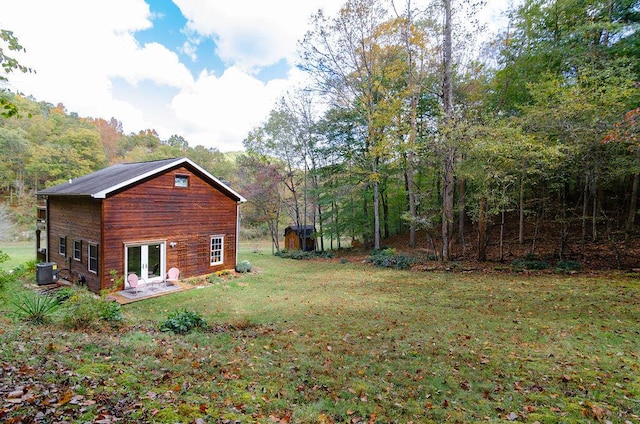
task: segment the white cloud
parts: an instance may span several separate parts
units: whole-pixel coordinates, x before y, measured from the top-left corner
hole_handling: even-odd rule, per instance
[[[224,62],[249,70],[273,64],[284,58],[291,60],[295,53],[297,41],[305,34],[310,15],[320,7],[324,8],[330,13],[336,12],[344,0],[317,1],[283,0],[246,2],[242,1],[222,2],[218,1],[206,2],[198,0],[174,0],[188,20],[188,25],[191,30],[200,34],[214,38],[218,47],[217,52]]]
[[[228,150],[237,149],[249,131],[263,121],[277,99],[289,83],[285,80],[273,80],[266,84],[258,80],[237,66],[231,66],[219,77],[203,72],[198,78],[192,90],[185,90],[175,96],[171,105],[179,119],[192,129],[188,139],[192,144],[211,145],[213,140],[217,141],[221,150]]]

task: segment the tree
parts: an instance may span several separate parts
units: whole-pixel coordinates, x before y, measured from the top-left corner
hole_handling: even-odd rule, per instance
[[[26,159],[26,154],[28,147],[28,143],[25,131],[21,129],[12,129],[0,128],[0,190],[8,190],[12,195],[25,186],[24,163]]]
[[[9,74],[14,71],[18,71],[24,73],[33,72],[32,69],[20,64],[17,59],[8,55],[7,50],[17,52],[23,52],[27,50],[19,43],[17,38],[12,31],[4,29],[0,29],[0,63],[5,74]],[[7,90],[3,88],[0,91],[0,115],[6,118],[18,115],[18,107],[7,94]],[[0,84],[8,82],[8,77],[4,75],[0,75]]]
[[[446,138],[450,137],[451,127],[453,123],[453,74],[452,29],[452,19],[451,0],[443,0],[444,5],[443,60],[442,101],[444,117],[443,131],[440,133],[443,140],[443,149],[442,214],[442,260],[446,261],[450,260],[450,250],[451,234],[453,222],[454,206],[454,175],[455,157],[456,153],[452,143]]]
[[[8,241],[11,237],[14,232],[15,228],[11,212],[8,206],[0,202],[0,241]],[[2,251],[0,251],[0,263],[6,259]]]
[[[629,231],[633,230],[637,213],[637,199],[640,188],[640,107],[626,112],[622,120],[616,122],[612,130],[608,132],[602,140],[604,144],[613,143],[618,143],[624,145],[629,151],[633,152],[635,158],[634,165],[631,169],[633,173],[633,180],[631,193],[629,210],[627,215],[626,230]]]
[[[396,16],[395,24],[404,52],[406,63],[406,74],[404,78],[406,82],[406,95],[408,99],[408,113],[400,118],[402,122],[409,122],[408,132],[404,126],[399,125],[402,136],[406,136],[406,163],[405,176],[407,193],[409,226],[409,247],[415,247],[418,216],[415,177],[416,152],[418,152],[420,100],[429,87],[425,80],[429,77],[437,75],[439,65],[433,58],[437,57],[437,48],[430,45],[429,40],[428,30],[433,30],[434,25],[430,16],[418,18],[421,12],[414,9],[411,0],[406,0],[402,12],[398,11],[394,2],[392,3]]]
[[[283,194],[281,188],[281,175],[282,171],[279,164],[270,164],[266,158],[251,154],[239,156],[238,161],[238,170],[242,184],[241,188],[248,201],[242,209],[243,219],[251,226],[267,225],[274,249],[280,252],[279,241],[279,226]]]
[[[304,196],[304,178],[303,171],[306,167],[304,160],[304,147],[299,135],[297,119],[281,100],[277,106],[270,112],[267,122],[262,126],[251,131],[243,143],[248,152],[254,154],[262,156],[265,161],[268,157],[275,158],[282,163],[282,172],[280,180],[291,195],[282,200],[287,207],[289,216],[296,226],[301,226],[306,219],[301,202],[301,196]]]
[[[392,154],[393,139],[387,131],[397,114],[403,100],[396,96],[398,76],[403,72],[404,61],[400,60],[398,47],[392,41],[392,35],[382,26],[389,15],[379,0],[349,0],[334,19],[327,19],[321,11],[312,18],[313,29],[306,34],[301,46],[302,67],[314,78],[318,90],[329,97],[330,104],[337,107],[353,107],[364,117],[364,138],[366,145],[368,184],[373,188],[373,236],[375,248],[380,248],[380,203],[381,163]]]

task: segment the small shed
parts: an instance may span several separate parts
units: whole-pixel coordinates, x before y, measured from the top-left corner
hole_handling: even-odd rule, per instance
[[[285,240],[285,248],[288,250],[298,250],[313,251],[316,249],[315,236],[316,231],[314,225],[297,226],[293,225],[285,228],[284,232]]]

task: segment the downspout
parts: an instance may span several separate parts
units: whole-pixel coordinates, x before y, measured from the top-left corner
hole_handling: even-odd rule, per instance
[[[46,228],[46,234],[47,240],[46,247],[45,262],[50,262],[51,243],[50,230],[50,224],[49,220],[50,218],[50,207],[49,196],[46,196],[46,214],[45,218]]]
[[[237,202],[236,207],[236,228],[235,245],[236,243],[235,250],[235,258],[234,269],[235,269],[238,263],[239,241],[240,221],[240,217],[239,210],[240,202]]]

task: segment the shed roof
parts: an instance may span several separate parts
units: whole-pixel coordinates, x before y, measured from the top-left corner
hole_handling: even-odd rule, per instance
[[[246,199],[188,158],[175,158],[145,162],[116,164],[90,174],[70,180],[66,183],[60,184],[37,192],[38,195],[53,196],[89,196],[94,198],[103,199],[116,191],[126,188],[147,178],[155,176],[180,166],[185,166],[200,174],[204,179],[238,202],[244,202]]]

